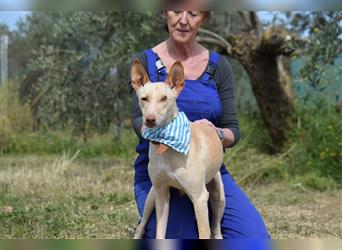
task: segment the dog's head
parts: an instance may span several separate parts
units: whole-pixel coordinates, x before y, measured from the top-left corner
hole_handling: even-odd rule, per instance
[[[135,59],[131,68],[131,83],[133,88],[136,92],[139,99],[139,103],[143,118],[143,123],[150,128],[163,126],[172,120],[177,112],[176,98],[182,90],[184,86],[184,68],[180,62],[175,62],[170,71],[165,82],[151,83],[144,67],[138,59]]]

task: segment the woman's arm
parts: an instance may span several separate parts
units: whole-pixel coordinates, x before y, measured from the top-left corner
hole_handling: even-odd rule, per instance
[[[222,56],[221,57],[218,63],[216,71],[213,78],[217,84],[218,92],[221,100],[222,106],[222,117],[219,126],[224,133],[223,147],[232,147],[239,141],[240,137],[240,132],[236,109],[234,101],[234,83],[235,85],[234,77],[230,63]]]

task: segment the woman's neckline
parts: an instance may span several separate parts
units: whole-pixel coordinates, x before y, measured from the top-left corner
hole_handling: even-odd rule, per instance
[[[207,71],[210,60],[210,57],[212,53],[211,51],[207,49],[208,53],[209,53],[205,69],[204,70],[198,78],[194,79],[184,79],[187,81],[197,81],[202,80],[202,79],[204,75]],[[155,54],[159,59],[164,66],[165,66],[165,65],[157,52],[153,49],[151,49]],[[167,74],[168,74],[167,70],[166,73]]]

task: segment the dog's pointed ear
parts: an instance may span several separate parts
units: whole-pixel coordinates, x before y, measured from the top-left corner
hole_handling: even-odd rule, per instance
[[[135,59],[132,64],[131,69],[131,84],[134,90],[136,91],[146,83],[150,81],[147,73],[143,65],[140,61],[139,59]]]
[[[173,65],[167,77],[166,82],[171,88],[175,88],[178,94],[181,92],[184,86],[185,77],[184,74],[184,69],[182,65],[179,61],[176,61]]]

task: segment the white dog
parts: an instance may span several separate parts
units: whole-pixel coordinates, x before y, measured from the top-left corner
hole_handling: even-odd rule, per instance
[[[165,238],[169,211],[169,188],[173,187],[184,191],[192,201],[196,217],[199,236],[202,240],[212,237],[218,239],[222,238],[220,225],[224,210],[225,202],[224,190],[219,170],[223,160],[223,153],[222,144],[215,130],[206,124],[190,123],[182,112],[178,112],[176,101],[177,97],[184,87],[184,69],[180,62],[176,62],[172,67],[165,82],[151,83],[143,65],[137,58],[133,63],[131,69],[132,86],[137,94],[143,118],[143,125],[148,128],[144,131],[143,136],[154,130],[164,137],[159,140],[150,139],[148,172],[153,185],[147,197],[142,218],[134,236],[137,240],[143,236],[145,226],[154,208],[156,209],[157,222],[156,235],[157,240]],[[181,127],[183,135],[181,142],[177,136],[165,139],[165,128],[176,125]],[[212,224],[210,230],[208,214],[208,198],[211,204],[212,214]]]

